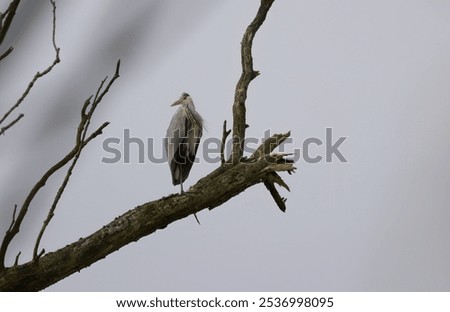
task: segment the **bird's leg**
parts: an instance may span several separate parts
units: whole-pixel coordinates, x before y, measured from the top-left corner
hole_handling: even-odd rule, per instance
[[[189,195],[189,192],[185,193],[183,189],[183,185],[181,181],[180,182],[181,191],[180,194],[185,194]],[[196,214],[194,212],[194,216],[198,224],[201,225],[201,223],[200,223],[198,218]]]
[[[180,180],[181,193],[179,194],[185,194],[189,195],[189,192],[186,193],[184,192],[182,183]],[[194,216],[198,224],[201,225],[199,220],[195,212],[194,215]]]

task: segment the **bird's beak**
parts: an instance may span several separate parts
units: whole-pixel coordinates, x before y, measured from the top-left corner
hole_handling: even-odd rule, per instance
[[[179,98],[181,99],[179,99],[172,104],[170,105],[173,106],[180,105],[181,104],[183,99]]]

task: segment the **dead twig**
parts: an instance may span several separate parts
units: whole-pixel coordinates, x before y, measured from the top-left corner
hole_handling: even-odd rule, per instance
[[[284,134],[276,134],[266,139],[256,150],[249,159],[260,159],[260,158],[268,156],[271,152],[288,138],[290,137],[290,131]]]
[[[33,252],[33,259],[34,261],[40,258],[43,254],[42,252],[38,256],[38,249],[43,235],[52,218],[53,218],[56,207],[67,185],[72,174],[74,168],[78,160],[82,150],[87,144],[90,141],[102,133],[103,129],[110,123],[105,122],[93,133],[91,135],[88,139],[80,143],[78,151],[75,155],[69,168],[66,174],[62,184],[59,188],[51,207],[36,240],[35,246]]]
[[[230,135],[231,131],[232,130],[227,130],[227,122],[225,119],[223,125],[223,130],[221,146],[220,152],[221,158],[221,164],[224,164],[226,160],[225,159],[225,152],[226,140],[229,135]]]
[[[31,261],[12,268],[7,268],[0,276],[0,291],[33,291],[40,290],[104,258],[108,255],[128,244],[157,231],[166,228],[169,224],[205,209],[212,209],[220,205],[243,192],[251,186],[261,183],[268,173],[267,164],[264,158],[250,162],[241,162],[235,165],[227,164],[218,168],[200,180],[191,189],[191,193],[178,196],[170,196],[140,205],[119,216],[87,237],[82,238],[58,250],[44,254],[39,260],[39,266]],[[282,158],[277,160],[282,163]]]
[[[116,66],[116,70],[114,76],[110,81],[107,86],[99,95],[96,100],[92,105],[87,113],[85,112],[90,104],[91,97],[83,103],[82,114],[82,120],[77,130],[75,147],[62,159],[45,172],[38,182],[34,186],[26,198],[18,214],[13,226],[6,232],[0,247],[0,273],[5,267],[4,262],[7,249],[11,241],[20,230],[21,224],[28,211],[30,205],[35,196],[53,174],[69,162],[93,139],[102,133],[102,130],[110,123],[105,123],[89,136],[87,139],[85,138],[88,124],[97,106],[102,100],[104,96],[109,90],[111,86],[119,76],[120,64],[120,59]],[[38,257],[37,252],[36,251],[34,258]],[[63,190],[62,188],[61,195]]]
[[[275,175],[279,171],[285,171],[292,172],[295,168],[292,162],[286,159],[283,154],[271,154],[274,149],[288,137],[290,133],[274,135],[263,143],[250,158],[242,161],[242,143],[245,137],[245,100],[248,84],[257,74],[252,67],[252,63],[248,68],[248,61],[252,62],[251,55],[251,42],[256,31],[263,22],[273,0],[262,0],[257,16],[247,30],[242,42],[243,75],[249,75],[241,79],[236,90],[235,104],[241,107],[233,108],[233,116],[234,120],[233,129],[233,152],[237,154],[231,158],[238,161],[230,163],[227,162],[200,180],[191,187],[189,194],[164,197],[160,199],[140,205],[126,212],[87,237],[78,240],[54,252],[37,254],[39,261],[38,265],[32,261],[17,266],[13,268],[6,268],[0,274],[0,291],[11,291],[40,290],[92,264],[128,244],[166,227],[173,222],[205,209],[212,209],[220,205],[254,185],[264,182],[274,185],[279,184],[287,188],[287,184]],[[97,99],[105,94],[98,91],[92,102],[92,96],[83,105],[81,116],[83,121],[88,116]],[[76,143],[83,140],[83,133],[89,123],[88,121],[78,127]],[[79,151],[75,149],[66,163],[74,158]],[[239,148],[235,150],[235,136],[239,139],[237,144]],[[19,221],[16,221],[10,231],[14,231]],[[241,127],[242,131],[235,129],[235,123]],[[228,136],[225,124],[224,138]],[[0,255],[0,259],[4,261],[4,255]],[[285,199],[278,196],[284,204]]]
[[[16,255],[14,263],[14,266],[17,267],[18,265],[19,258],[21,254],[21,251],[18,251],[20,252]]]
[[[18,108],[28,95],[36,82],[40,78],[44,76],[50,72],[60,61],[60,48],[57,47],[55,38],[56,34],[56,5],[54,1],[50,0],[53,7],[52,39],[52,43],[55,51],[55,58],[52,64],[45,69],[41,72],[37,72],[29,83],[26,89],[21,96],[17,101],[3,116],[0,120],[0,125],[7,119],[12,112]],[[9,11],[7,19],[11,14],[14,15],[16,7],[15,7]],[[2,33],[0,30],[0,45],[2,40]],[[3,31],[5,28],[5,24],[2,29]]]
[[[115,72],[113,77],[109,82],[104,91],[102,91],[103,86],[108,77],[107,77],[101,82],[91,105],[90,100],[92,96],[86,100],[82,108],[81,118],[80,123],[77,129],[76,142],[75,148],[77,151],[73,158],[72,162],[58,191],[46,218],[36,240],[33,252],[33,260],[36,261],[43,255],[38,255],[39,246],[43,235],[46,229],[53,217],[58,203],[67,185],[80,156],[81,152],[88,142],[97,136],[101,134],[103,130],[109,123],[105,122],[94,132],[86,139],[87,132],[93,115],[98,105],[102,100],[104,95],[108,92],[110,87],[119,76],[120,64],[120,59],[117,63]],[[89,110],[86,114],[86,112],[89,106]]]
[[[3,135],[6,131],[7,130],[13,126],[15,124],[22,118],[24,117],[24,114],[19,114],[14,120],[7,125],[3,127],[0,128],[0,135]]]
[[[13,215],[12,216],[12,220],[10,226],[8,230],[12,230],[11,229],[13,226],[15,222],[16,218],[17,205],[14,205]]]
[[[13,51],[13,47],[9,47],[1,56],[0,54],[0,61],[1,61],[5,58]]]

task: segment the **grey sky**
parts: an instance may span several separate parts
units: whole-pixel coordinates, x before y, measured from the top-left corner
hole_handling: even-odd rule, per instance
[[[340,150],[350,162],[308,164],[300,159],[296,175],[283,175],[292,192],[280,191],[287,199],[287,213],[281,213],[262,184],[255,186],[216,209],[199,213],[200,227],[192,216],[122,249],[103,260],[47,289],[53,291],[396,291],[450,290],[450,220],[449,199],[450,171],[448,167],[450,115],[450,3],[446,1],[397,0],[393,1],[321,1],[277,0],[254,41],[254,62],[261,75],[251,83],[247,105],[248,136],[260,138],[269,127],[274,132],[292,131],[293,142],[285,150],[300,148],[307,137],[325,138],[326,128],[333,127],[333,137],[348,136]],[[88,235],[132,207],[178,191],[172,184],[168,164],[138,164],[135,156],[130,164],[101,165],[103,139],[121,136],[126,127],[134,137],[162,139],[175,108],[168,107],[184,91],[190,93],[207,126],[205,137],[221,137],[223,119],[230,121],[234,90],[240,71],[240,39],[259,6],[259,0],[193,1],[57,1],[57,42],[61,49],[62,63],[49,75],[39,81],[20,109],[26,116],[0,140],[0,189],[0,229],[3,233],[9,225],[13,204],[21,204],[27,192],[44,171],[71,148],[82,102],[94,92],[105,75],[112,76],[117,58],[122,60],[121,76],[98,110],[94,123],[112,122],[101,137],[96,139],[86,150],[41,244],[49,252]],[[51,43],[51,6],[46,0],[24,1],[7,43],[15,45],[15,52],[0,65],[0,114],[15,101],[36,71],[45,68],[54,58]],[[63,175],[56,175],[37,198],[7,257],[9,265],[20,250],[22,261],[29,260],[35,239]],[[201,161],[191,171],[186,188],[218,166]],[[311,154],[324,155],[324,146],[311,148]],[[160,144],[154,153],[162,154]]]

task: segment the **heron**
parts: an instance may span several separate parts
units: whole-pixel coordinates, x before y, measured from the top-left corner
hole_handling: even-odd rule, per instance
[[[187,178],[193,165],[203,131],[203,119],[196,110],[192,99],[188,93],[182,93],[181,97],[170,106],[180,106],[172,118],[168,128],[165,140],[165,148],[172,177],[172,182],[174,186],[179,184],[181,189],[181,194],[184,194],[183,183]]]

